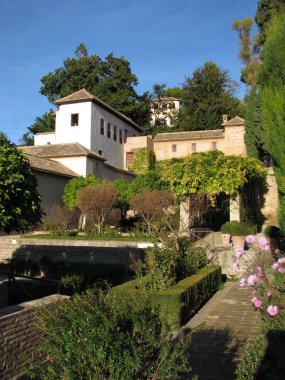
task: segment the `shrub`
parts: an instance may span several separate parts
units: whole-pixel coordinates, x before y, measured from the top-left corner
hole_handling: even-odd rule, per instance
[[[177,265],[176,272],[177,279],[182,279],[190,276],[197,273],[197,272],[207,264],[207,254],[205,249],[201,248],[191,248],[179,257]]]
[[[221,268],[217,266],[207,266],[194,275],[178,282],[178,283],[167,289],[158,291],[146,291],[141,288],[139,279],[125,283],[114,288],[111,291],[117,293],[126,298],[132,297],[139,298],[145,294],[148,296],[153,306],[159,306],[161,320],[164,326],[171,326],[172,328],[176,328],[185,323],[207,302],[218,289],[221,283]]]
[[[264,230],[264,235],[268,237],[273,239],[277,239],[280,238],[281,234],[280,228],[276,226],[268,225]]]
[[[145,298],[118,298],[114,293],[104,294],[99,291],[97,295],[90,291],[80,296],[76,296],[69,301],[58,302],[48,308],[44,307],[39,311],[38,320],[38,327],[45,334],[37,352],[37,359],[29,375],[38,378],[51,380],[64,379],[80,379],[109,380],[120,379],[124,380],[169,379],[179,379],[182,373],[189,373],[189,368],[184,355],[188,344],[170,342],[162,332],[158,311],[150,306]]]
[[[254,226],[247,224],[243,224],[237,221],[229,221],[231,222],[227,222],[221,226],[221,232],[224,233],[228,233],[234,235],[241,236],[245,236],[254,233],[255,228],[254,227]]]

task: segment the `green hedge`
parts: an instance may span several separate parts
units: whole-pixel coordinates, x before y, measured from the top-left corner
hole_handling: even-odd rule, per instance
[[[159,306],[162,323],[171,326],[172,328],[180,326],[184,324],[206,303],[219,288],[221,281],[221,268],[217,266],[207,266],[202,269],[196,274],[180,281],[175,285],[168,289],[156,292],[144,291],[139,288],[138,280],[130,281],[116,287],[112,288],[112,291],[118,292],[124,296],[133,295],[134,293],[141,294],[147,294],[153,306]]]

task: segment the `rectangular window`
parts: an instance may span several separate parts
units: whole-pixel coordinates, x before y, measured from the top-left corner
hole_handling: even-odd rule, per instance
[[[197,143],[192,143],[192,152],[196,152],[197,147],[196,144]]]
[[[212,142],[212,150],[217,150],[217,142]]]
[[[175,144],[176,145],[172,145],[172,152],[177,152],[177,145]]]
[[[71,114],[71,126],[78,126],[79,120],[79,114],[77,113],[75,114]]]
[[[117,141],[117,128],[118,127],[114,126],[114,133],[113,137],[114,141]]]
[[[98,152],[100,156],[103,156],[103,152],[104,151],[100,150]]]
[[[119,133],[119,141],[122,145],[122,131],[120,128]]]
[[[101,119],[100,130],[100,134],[104,135],[105,133],[104,128],[105,130],[105,123],[104,119]]]
[[[128,168],[132,168],[134,163],[134,153],[132,152],[127,152],[126,155],[126,167]]]
[[[125,128],[124,133],[124,141],[126,144],[127,138],[127,134],[128,132]]]
[[[110,138],[111,138],[111,123],[108,123],[107,126],[107,137]]]

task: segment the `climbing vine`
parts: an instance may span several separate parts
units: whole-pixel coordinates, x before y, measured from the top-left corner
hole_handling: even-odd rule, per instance
[[[153,170],[155,165],[155,155],[154,151],[148,148],[139,148],[133,150],[134,156],[134,162],[131,168],[131,170],[139,174],[141,174],[145,173],[150,170]]]
[[[169,183],[171,191],[180,196],[197,193],[202,193],[207,194],[212,203],[215,203],[216,196],[223,193],[228,195],[235,196],[242,187],[249,181],[264,181],[266,177],[267,171],[258,159],[232,155],[227,156],[217,150],[203,153],[196,153],[184,158],[179,158],[163,161],[158,164],[160,171],[163,180]]]

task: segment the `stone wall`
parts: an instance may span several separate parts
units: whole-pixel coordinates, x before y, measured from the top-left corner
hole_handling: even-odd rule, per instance
[[[31,357],[36,346],[41,339],[40,334],[34,324],[35,317],[34,314],[35,308],[45,304],[48,304],[55,300],[65,299],[69,297],[53,295],[34,301],[24,303],[17,305],[4,308],[0,310],[0,363],[0,379],[5,380],[15,378],[22,373],[22,362],[27,358]]]

